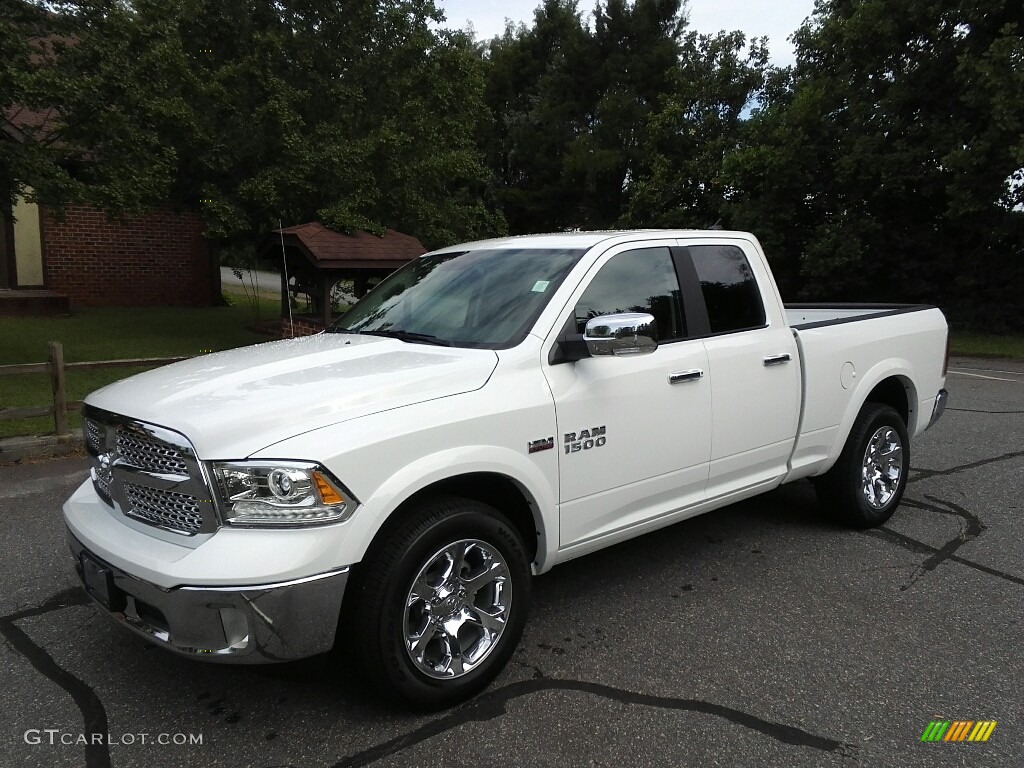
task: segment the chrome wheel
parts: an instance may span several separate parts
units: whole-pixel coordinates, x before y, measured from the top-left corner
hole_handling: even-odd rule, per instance
[[[497,645],[505,629],[511,608],[512,592],[508,565],[496,548],[480,540],[466,539],[449,544],[432,555],[418,573],[407,595],[403,625],[406,651],[418,670],[435,679],[454,679],[467,674],[480,665]]]
[[[891,427],[885,426],[878,429],[869,440],[864,454],[861,475],[861,491],[868,504],[875,509],[881,509],[887,505],[898,491],[903,470],[903,448],[899,434]]]

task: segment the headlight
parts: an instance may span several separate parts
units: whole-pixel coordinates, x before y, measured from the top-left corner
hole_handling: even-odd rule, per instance
[[[355,498],[320,465],[306,462],[280,461],[248,461],[244,462],[212,462],[211,468],[219,493],[222,516],[227,524],[244,527],[281,527],[315,525],[342,522],[350,517],[356,506]]]

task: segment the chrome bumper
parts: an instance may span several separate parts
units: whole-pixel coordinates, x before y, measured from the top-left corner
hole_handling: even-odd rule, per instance
[[[946,389],[940,389],[936,398],[933,408],[931,418],[926,429],[929,428],[935,424],[943,414],[946,408],[948,399],[948,393]]]
[[[333,645],[343,596],[349,573],[347,568],[292,581],[265,585],[230,587],[180,587],[164,589],[139,579],[101,560],[90,552],[69,531],[68,541],[83,588],[105,612],[151,642],[189,657],[226,663],[270,663],[297,659],[328,651]]]

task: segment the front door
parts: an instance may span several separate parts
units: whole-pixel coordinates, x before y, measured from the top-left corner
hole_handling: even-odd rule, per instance
[[[711,386],[703,340],[687,338],[678,279],[672,251],[675,241],[613,248],[598,261],[573,296],[562,323],[572,315],[580,334],[589,318],[624,312],[647,312],[656,318],[659,347],[650,354],[594,357],[571,363],[544,366],[555,403],[560,457],[560,547],[577,545],[670,513],[704,499],[711,447]]]

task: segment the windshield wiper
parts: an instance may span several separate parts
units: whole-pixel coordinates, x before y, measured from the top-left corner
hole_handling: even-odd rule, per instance
[[[403,330],[385,329],[386,330],[362,331],[357,332],[363,335],[368,335],[399,339],[399,340],[411,343],[421,343],[442,346],[451,347],[452,343],[432,335],[412,332]]]

